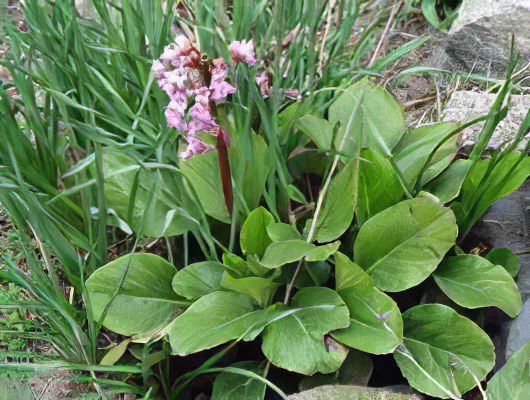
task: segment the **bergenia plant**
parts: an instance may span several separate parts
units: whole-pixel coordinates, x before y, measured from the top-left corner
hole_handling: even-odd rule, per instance
[[[282,145],[252,138],[248,151],[256,161],[270,151],[277,151],[289,176],[287,217],[271,198],[281,169],[255,166],[237,187],[233,202],[242,208],[234,214],[226,199],[223,164],[211,161],[226,159],[238,164],[241,141],[217,147],[208,140],[224,132],[214,115],[221,102],[238,91],[229,80],[229,66],[223,59],[208,60],[186,39],[179,37],[153,66],[161,87],[171,98],[166,114],[169,125],[183,134],[189,144],[180,164],[181,173],[196,193],[195,200],[206,214],[230,226],[230,245],[217,240],[209,259],[187,264],[177,271],[171,263],[154,254],[134,253],[118,258],[95,272],[86,282],[94,307],[94,314],[107,328],[138,342],[168,340],[174,355],[185,356],[231,342],[258,341],[262,353],[247,373],[263,373],[273,366],[316,378],[301,379],[304,386],[320,380],[338,383],[337,372],[367,360],[367,354],[391,354],[411,386],[434,397],[457,399],[482,382],[494,365],[494,349],[490,338],[474,321],[459,314],[451,306],[468,308],[497,307],[513,318],[521,310],[521,298],[514,280],[513,252],[504,256],[467,254],[458,246],[477,217],[477,203],[481,208],[521,184],[528,174],[528,159],[510,146],[489,161],[479,157],[497,121],[510,76],[489,116],[477,146],[469,159],[457,159],[457,136],[467,124],[440,123],[407,129],[402,109],[389,93],[365,80],[339,91],[324,116],[293,112],[293,107],[303,107],[303,102],[285,108],[278,119],[296,119],[278,126],[292,136]],[[250,40],[230,44],[231,63],[257,64]],[[405,310],[396,293],[415,288],[426,297],[443,297],[443,303],[421,302],[415,293],[407,294],[417,305]],[[500,175],[478,188],[477,173],[485,168]],[[259,73],[253,90],[267,96],[269,79]],[[321,176],[320,192],[311,203],[305,196],[313,196],[313,176]],[[236,378],[228,387],[221,374],[215,384],[229,392],[241,382]],[[316,154],[324,165],[310,172],[308,165]],[[173,389],[179,394],[188,383],[178,381]],[[267,128],[257,123],[255,138]],[[256,383],[263,399],[264,382]],[[477,198],[469,193],[483,190],[483,195]],[[254,207],[247,207],[252,194],[255,198]],[[223,195],[228,213],[222,214]],[[113,275],[124,278],[111,284]],[[239,233],[239,247],[232,241]],[[528,119],[520,129],[528,131]],[[262,194],[268,209],[260,205]]]
[[[8,89],[0,88],[0,125],[5,133],[0,141],[0,203],[9,211],[24,246],[23,266],[7,255],[0,276],[23,288],[25,304],[50,330],[44,338],[67,361],[46,366],[80,369],[104,398],[106,388],[150,399],[188,400],[211,395],[212,400],[286,398],[286,393],[323,384],[370,384],[383,375],[373,362],[401,372],[391,383],[407,384],[429,396],[459,400],[471,394],[490,400],[518,399],[527,394],[530,345],[524,345],[494,376],[495,352],[484,317],[493,307],[498,315],[518,316],[522,302],[516,283],[520,259],[511,249],[469,246],[474,225],[497,199],[517,189],[530,175],[529,145],[520,150],[530,129],[530,112],[509,145],[487,151],[496,126],[504,118],[517,60],[512,56],[491,112],[472,121],[407,126],[403,109],[389,91],[363,76],[379,76],[401,55],[425,42],[421,37],[371,61],[379,21],[362,21],[369,11],[356,1],[315,2],[298,0],[266,2],[261,0],[203,1],[92,1],[97,19],[79,17],[73,2],[26,1],[27,30],[10,29],[9,71],[14,81]],[[479,138],[469,152],[459,148],[461,131],[478,122],[485,122]],[[194,380],[203,373],[216,379]]]

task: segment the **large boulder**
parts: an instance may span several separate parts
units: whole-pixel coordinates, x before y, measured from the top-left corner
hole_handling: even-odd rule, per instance
[[[91,0],[75,0],[75,5],[81,17],[89,19],[94,18],[96,14],[96,11]]]
[[[524,58],[530,59],[530,0],[463,0],[459,10],[459,15],[452,25],[445,40],[444,51],[437,52],[437,66],[444,68],[472,70],[494,75],[502,75],[508,62],[510,50],[510,36],[512,32],[515,36],[516,46]]]
[[[523,299],[524,304],[519,315],[513,320],[507,317],[504,313],[491,309],[488,314],[486,325],[497,325],[490,333],[494,342],[497,356],[497,369],[501,367],[509,357],[530,339],[530,254],[520,254],[528,251],[530,240],[530,179],[521,188],[507,196],[496,201],[480,221],[476,224],[471,233],[477,243],[487,244],[494,247],[506,247],[519,254],[520,270],[516,280]]]
[[[472,120],[488,113],[496,98],[496,94],[463,90],[454,92],[448,101],[443,112],[443,121],[458,122]],[[522,122],[530,108],[530,95],[512,95],[509,109],[505,119],[500,122],[487,147],[494,149],[512,140],[517,133]],[[474,125],[464,130],[462,134],[462,143],[464,146],[473,144],[477,139],[484,124],[484,122]],[[520,149],[525,147],[527,139],[520,144]]]
[[[407,387],[383,388],[372,388],[356,386],[336,385],[329,385],[318,387],[313,389],[289,396],[288,400],[421,400],[425,398]]]

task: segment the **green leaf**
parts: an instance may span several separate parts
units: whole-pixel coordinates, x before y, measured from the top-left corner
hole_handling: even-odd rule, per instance
[[[504,248],[498,247],[499,248],[494,248],[484,257],[494,265],[499,265],[506,269],[512,277],[516,277],[519,271],[520,264],[519,257],[508,248]]]
[[[250,135],[251,143],[250,156],[246,157],[242,154],[235,154],[235,151],[243,147],[242,143],[236,143],[230,148],[231,164],[238,166],[241,161],[244,172],[241,185],[243,196],[249,209],[255,209],[258,205],[264,190],[268,175],[273,169],[271,159],[271,153],[263,137],[252,132]]]
[[[434,397],[460,399],[461,395],[476,386],[477,382],[482,381],[493,367],[495,362],[494,346],[487,334],[471,320],[459,315],[452,308],[439,304],[427,304],[414,307],[403,313],[405,332],[404,344],[399,347],[394,354],[397,363],[403,374],[411,386],[422,392]]]
[[[224,288],[247,294],[256,300],[256,301],[261,307],[265,307],[269,305],[274,295],[281,284],[274,281],[276,274],[268,278],[252,276],[239,278],[232,276],[228,271],[223,274],[221,285]]]
[[[376,286],[383,291],[395,292],[405,290],[422,282],[434,271],[448,250],[454,245],[458,230],[453,212],[449,209],[441,206],[435,199],[427,197],[421,197],[413,199],[406,200],[381,212],[373,217],[362,226],[354,244],[354,256],[355,262],[365,269],[372,277]]]
[[[244,254],[254,254],[261,257],[271,242],[272,242],[267,233],[267,226],[274,223],[274,218],[264,207],[259,207],[251,212],[243,224],[240,237],[240,242],[241,248]]]
[[[276,320],[267,326],[263,335],[262,350],[266,357],[275,365],[281,368],[307,375],[311,375],[317,372],[328,373],[336,371],[341,365],[347,354],[348,350],[330,338],[325,339],[324,335],[333,330],[344,328],[349,325],[348,311],[344,303],[336,292],[328,288],[311,287],[302,289],[293,297],[291,307],[285,308],[286,314],[283,318]],[[328,340],[328,351],[324,343],[324,340]]]
[[[104,366],[111,366],[115,364],[115,363],[119,361],[126,351],[132,339],[126,339],[111,348],[100,361],[99,365]]]
[[[232,272],[232,274],[239,277],[250,276],[251,274],[248,264],[245,260],[238,256],[232,253],[223,253],[222,260],[223,258],[223,263],[226,269]]]
[[[425,189],[440,199],[441,203],[446,204],[458,197],[463,183],[471,165],[471,161],[466,159],[459,159],[454,162],[439,176],[427,184]]]
[[[171,286],[171,282],[176,271],[173,265],[157,255],[142,253],[133,253],[119,258],[96,270],[86,281],[86,286],[90,296],[90,301],[95,320],[98,321],[109,303],[110,304],[102,324],[111,331],[127,336],[150,332],[158,328],[176,316],[181,308],[187,303],[174,292]],[[123,284],[119,287],[123,279]]]
[[[337,253],[335,257],[336,267],[342,270],[351,270],[350,277],[357,277],[357,282],[352,285],[352,279],[347,280],[347,287],[337,291],[348,308],[350,315],[350,326],[332,334],[335,339],[351,347],[373,354],[385,354],[393,352],[402,341],[403,337],[403,324],[400,311],[396,303],[388,296],[374,287],[368,275],[358,266],[341,253]]]
[[[403,176],[406,184],[410,191],[413,189],[417,181],[421,180],[425,183],[432,179],[446,168],[454,157],[457,151],[456,142],[457,137],[456,135],[441,146],[436,152],[430,162],[429,167],[424,174],[429,176],[424,178],[419,176],[430,155],[441,141],[456,128],[455,124],[447,122],[421,126],[420,127],[408,130],[394,150],[396,164]]]
[[[460,198],[460,203],[457,204],[461,209],[462,218],[459,218],[459,226],[466,228],[475,223],[497,199],[507,195],[520,187],[530,174],[530,156],[525,156],[521,159],[521,153],[515,152],[507,155],[499,161],[493,169],[489,171],[490,163],[495,162],[497,158],[483,159],[474,164],[470,170],[462,186]]]
[[[217,291],[204,296],[195,302],[181,315],[174,320],[169,328],[169,338],[173,354],[182,355],[194,353],[217,346],[231,340],[237,339],[252,327],[259,315],[256,311],[256,304],[252,298],[242,293]]]
[[[367,386],[373,370],[373,366],[371,358],[368,354],[356,350],[350,349],[350,350],[345,360],[340,368],[336,373],[330,374],[316,374],[312,376],[305,377],[300,381],[298,389],[300,391],[305,391],[317,387],[327,385],[348,385]]]
[[[484,258],[474,255],[460,255],[447,258],[440,266],[433,275],[436,282],[446,295],[458,304],[467,308],[476,308],[492,306],[498,307],[512,317],[517,316],[522,306],[521,298],[517,286],[510,275],[503,267],[494,265]]]
[[[342,235],[350,226],[353,219],[357,201],[357,196],[359,164],[359,160],[353,159],[346,164],[346,165],[332,180],[322,206],[316,225],[314,238],[321,243],[328,242],[336,239]]]
[[[323,150],[331,150],[331,145],[333,133],[333,125],[325,119],[319,118],[309,114],[305,114],[297,122],[296,127],[309,137],[317,146],[319,148]]]
[[[206,261],[189,265],[177,272],[172,281],[173,290],[179,295],[188,299],[195,300],[209,293],[219,290],[221,285],[221,280],[225,269],[223,265],[217,262],[211,261]]]
[[[277,268],[283,265],[297,261],[311,253],[315,246],[302,240],[286,240],[288,241],[275,242],[268,246],[261,261],[262,265],[268,268]]]
[[[304,195],[298,188],[293,185],[289,184],[287,188],[289,197],[292,200],[302,204],[307,204],[307,200]]]
[[[340,252],[335,254],[335,270],[336,290],[338,291],[355,286],[366,286],[373,285],[373,280],[362,268],[353,262],[346,256]]]
[[[300,289],[300,288],[316,286],[325,286],[325,285],[329,278],[331,273],[331,269],[328,263],[322,261],[318,262],[307,262],[304,268],[301,269],[296,277],[294,284],[295,287]]]
[[[227,372],[223,372],[217,376],[214,382],[211,400],[232,400],[236,399],[255,400],[263,400],[265,396],[266,384],[255,379],[241,375]],[[251,371],[259,375],[263,375],[264,367],[263,363],[253,362],[238,362],[230,366]]]
[[[363,147],[378,148],[385,154],[391,156],[393,148],[397,145],[406,130],[404,114],[398,102],[384,88],[375,86],[367,80],[362,80],[343,91],[329,108],[329,121],[333,127],[338,122],[340,126],[334,142],[335,149],[339,148],[344,136],[353,111],[360,100],[359,112],[355,113],[350,125],[362,130],[355,135],[362,134]],[[342,150],[342,154],[354,155],[356,150],[354,137],[349,139]]]
[[[399,181],[394,172],[391,163],[380,152],[375,149],[364,149],[361,154],[362,159],[361,161],[359,179],[359,191],[357,207],[357,220],[360,226],[373,216],[402,200],[405,195],[404,191]]]
[[[139,167],[139,162],[123,152],[105,150],[103,160],[103,169],[105,177],[105,195],[107,208],[111,209],[137,233],[150,237],[174,236],[187,232],[192,225],[179,211],[180,207],[179,200],[176,194],[179,190],[174,171],[148,169]],[[150,208],[146,210],[150,195]],[[144,217],[147,212],[149,217]],[[136,190],[132,189],[136,186]]]
[[[301,239],[302,238],[296,229],[296,228],[291,225],[283,223],[275,223],[267,226],[267,232],[272,241],[276,242]]]
[[[440,30],[445,31],[450,27],[453,21],[457,18],[458,14],[458,10],[447,10],[444,3],[444,9],[446,18],[442,21],[438,15],[436,7],[437,7],[437,0],[422,0],[421,5],[421,9],[423,14],[425,18],[431,25]]]
[[[212,151],[194,156],[187,160],[181,160],[180,167],[183,175],[187,178],[194,190],[200,203],[204,209],[205,213],[222,222],[226,223],[230,223],[230,217],[225,203],[219,166],[217,151]]]
[[[530,397],[530,342],[528,342],[510,357],[506,363],[490,380],[487,387],[487,392],[488,400],[528,400]]]
[[[319,261],[325,261],[339,249],[340,245],[340,241],[335,241],[337,242],[330,243],[326,245],[314,247],[311,251],[306,257],[306,261],[310,262]]]

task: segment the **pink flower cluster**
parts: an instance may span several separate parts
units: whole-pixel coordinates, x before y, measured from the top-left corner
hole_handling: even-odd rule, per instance
[[[202,134],[217,136],[219,127],[212,115],[212,107],[217,103],[223,102],[229,94],[235,93],[236,88],[227,82],[228,66],[222,58],[215,59],[211,61],[201,57],[201,53],[195,48],[187,37],[180,35],[175,38],[174,43],[167,46],[160,58],[153,63],[152,70],[159,85],[170,98],[170,102],[165,112],[168,126],[184,133],[188,146],[186,150],[179,155],[185,159],[212,149],[215,147],[201,139]],[[243,62],[253,66],[256,62],[252,41],[248,42],[244,41],[232,43],[229,47],[233,62]]]

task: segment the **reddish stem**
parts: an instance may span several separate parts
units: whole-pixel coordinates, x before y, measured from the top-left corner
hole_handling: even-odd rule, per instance
[[[233,190],[231,180],[230,164],[229,161],[227,147],[227,139],[226,134],[222,128],[218,128],[217,145],[219,164],[220,171],[222,183],[223,192],[227,208],[230,215],[232,214],[233,206]]]

